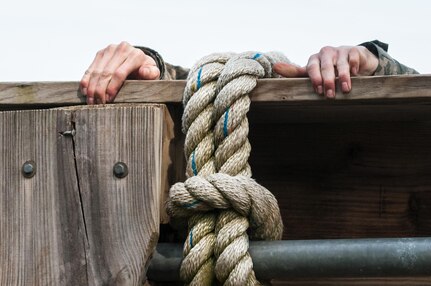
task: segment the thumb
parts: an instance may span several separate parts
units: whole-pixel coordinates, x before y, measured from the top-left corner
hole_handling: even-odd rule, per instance
[[[159,79],[160,73],[159,67],[153,66],[144,65],[140,67],[139,71],[139,75],[140,79],[147,80],[154,80]]]
[[[284,77],[289,77],[293,78],[298,77],[307,77],[308,75],[305,67],[302,67],[291,64],[279,62],[280,63],[275,63],[273,66],[273,70],[278,74]]]

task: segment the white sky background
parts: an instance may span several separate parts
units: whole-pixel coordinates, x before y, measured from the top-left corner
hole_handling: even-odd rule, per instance
[[[262,51],[278,50],[283,52],[293,61],[302,65],[306,64],[309,56],[324,46],[355,45],[368,40],[378,39],[390,44],[389,51],[394,58],[422,73],[431,73],[431,22],[431,1],[365,0],[301,0],[293,1],[271,0],[219,0],[215,1],[133,0],[76,0],[72,1],[54,0],[3,0],[0,6],[0,81],[58,81],[69,80],[78,81],[98,50],[110,44],[125,40],[132,44],[148,46],[158,51],[168,62],[189,67],[202,56],[213,52],[230,51],[239,52],[251,50]]]

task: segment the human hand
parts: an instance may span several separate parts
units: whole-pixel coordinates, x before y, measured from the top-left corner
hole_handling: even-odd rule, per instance
[[[351,76],[364,75],[373,75],[378,65],[378,58],[366,48],[362,46],[350,46],[332,47],[328,46],[321,49],[319,53],[310,56],[306,67],[297,67],[290,64],[278,63],[274,65],[274,71],[283,76],[288,77],[300,77],[309,76],[316,93],[320,95],[324,94],[328,98],[335,98],[335,79],[338,75],[342,93],[348,93],[351,89]]]
[[[87,104],[112,102],[115,98],[126,79],[138,79],[153,80],[158,79],[160,75],[160,71],[155,61],[141,50],[132,46],[126,42],[123,42],[118,45],[113,44],[97,52],[96,56],[82,78],[80,84],[81,93],[87,97]]]

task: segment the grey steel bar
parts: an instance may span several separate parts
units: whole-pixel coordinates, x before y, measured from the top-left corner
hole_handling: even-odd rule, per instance
[[[396,238],[374,239],[347,239],[290,241],[250,242],[250,252],[253,259],[255,272],[258,278],[263,280],[302,277],[394,277],[431,276],[431,237],[425,238]],[[179,281],[179,270],[182,257],[182,244],[170,243],[159,243],[150,264],[147,274],[149,279],[155,281]]]

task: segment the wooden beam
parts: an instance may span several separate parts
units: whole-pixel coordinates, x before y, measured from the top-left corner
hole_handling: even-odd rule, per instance
[[[431,101],[431,75],[406,75],[402,76],[389,76],[357,77],[352,79],[353,90],[348,94],[337,93],[337,101],[343,101],[381,99],[415,99],[419,98]],[[61,106],[85,104],[85,98],[79,91],[79,82],[29,82],[27,83],[0,83],[0,108],[5,108],[16,105],[41,106]],[[258,81],[257,88],[250,94],[253,102],[283,102],[288,104],[298,102],[333,102],[316,95],[311,86],[309,79],[303,78],[299,79],[263,79]],[[116,99],[116,103],[140,103],[144,102],[151,103],[180,103],[185,85],[184,79],[177,81],[127,81]]]
[[[77,173],[79,178],[83,215],[87,232],[88,246],[87,252],[88,262],[87,270],[89,285],[141,285],[145,280],[146,266],[157,242],[159,234],[160,213],[161,201],[162,141],[165,109],[163,105],[153,104],[128,105],[72,107],[75,132],[74,141]],[[120,161],[128,167],[128,174],[123,178],[114,177],[113,167]]]
[[[166,106],[158,104],[124,104],[105,106],[78,106],[44,110],[0,112],[0,285],[142,285],[146,278],[146,269],[159,236],[161,197],[162,179],[167,179],[161,173],[169,169],[169,160],[162,166],[163,151],[169,148],[170,133],[163,136],[165,120]],[[129,167],[127,176],[120,178],[114,175],[113,167],[118,162],[123,162]],[[27,175],[23,170],[23,163],[31,160],[35,176]]]

